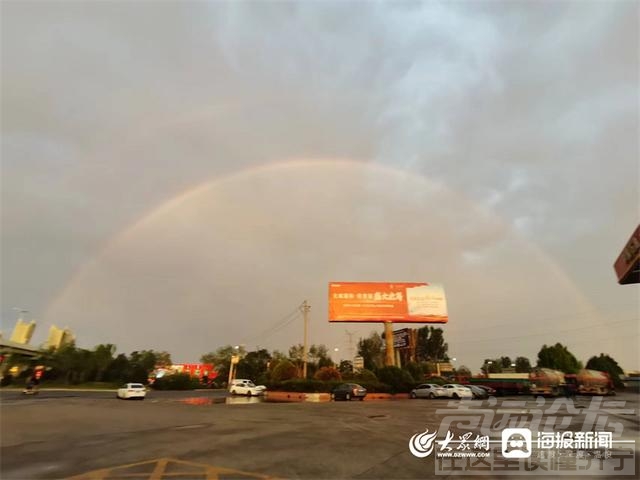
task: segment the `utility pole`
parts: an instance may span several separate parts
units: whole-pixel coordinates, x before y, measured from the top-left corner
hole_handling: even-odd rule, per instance
[[[303,313],[304,323],[304,332],[303,355],[303,378],[306,379],[307,377],[308,348],[308,313],[311,308],[306,299],[300,307]]]

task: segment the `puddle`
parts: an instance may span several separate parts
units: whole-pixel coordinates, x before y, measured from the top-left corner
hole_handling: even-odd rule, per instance
[[[233,397],[194,397],[181,399],[177,400],[178,402],[191,405],[201,406],[205,406],[219,404],[250,404],[261,403],[265,401],[265,399],[261,397]]]
[[[246,397],[240,396],[230,396],[228,397],[193,397],[176,400],[178,402],[190,405],[201,406],[207,406],[221,404],[241,405],[244,404],[271,403],[293,403],[290,401],[279,399],[272,399],[261,396]]]

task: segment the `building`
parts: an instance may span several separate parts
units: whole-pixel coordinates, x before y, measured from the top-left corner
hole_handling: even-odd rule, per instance
[[[21,344],[28,344],[30,341],[35,329],[36,325],[35,320],[28,323],[22,320],[23,319],[18,319],[11,336],[9,341]]]
[[[72,333],[68,328],[61,329],[53,325],[50,328],[48,338],[44,346],[46,350],[50,348],[58,349],[62,347],[63,345],[71,343],[75,341],[75,337]]]

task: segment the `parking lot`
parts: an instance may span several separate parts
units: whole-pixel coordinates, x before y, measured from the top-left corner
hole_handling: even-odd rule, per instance
[[[635,451],[638,434],[638,394],[626,394],[603,398],[579,397],[575,400],[547,401],[543,404],[532,397],[508,397],[481,401],[411,400],[358,402],[294,403],[248,402],[243,398],[232,404],[218,403],[227,396],[225,392],[151,392],[145,401],[118,401],[112,392],[42,392],[37,397],[21,397],[18,392],[2,392],[1,442],[2,454],[2,479],[65,478],[100,471],[84,478],[213,478],[216,471],[219,478],[423,478],[467,474],[487,477],[487,472],[444,470],[434,453],[421,458],[414,456],[408,448],[410,439],[417,433],[438,431],[438,441],[450,430],[457,436],[469,431],[472,439],[484,433],[481,425],[490,417],[492,447],[500,438],[500,428],[507,426],[535,426],[547,431],[554,423],[561,431],[580,431],[591,416],[592,430],[607,430]],[[526,473],[528,477],[554,478],[561,474],[585,474],[567,469],[553,472],[539,469]],[[626,459],[625,470],[638,472],[638,454]],[[512,469],[503,473],[489,472],[490,476],[519,474]],[[209,466],[209,474],[196,471],[199,464]],[[611,470],[602,476],[610,478],[625,472]],[[469,420],[479,415],[484,419],[479,426]],[[536,419],[535,412],[542,412],[542,419]],[[509,423],[509,418],[523,424]]]

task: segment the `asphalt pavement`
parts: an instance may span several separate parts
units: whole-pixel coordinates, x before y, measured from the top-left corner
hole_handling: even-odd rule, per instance
[[[613,397],[579,397],[575,399],[544,400],[531,397],[509,397],[481,401],[415,400],[313,403],[274,403],[240,397],[229,405],[225,391],[181,392],[151,392],[145,401],[116,401],[114,392],[42,391],[39,396],[25,397],[18,392],[1,392],[0,442],[1,454],[0,476],[4,479],[103,478],[167,478],[177,479],[238,478],[302,478],[315,479],[352,478],[409,479],[460,476],[475,478],[511,477],[556,478],[563,475],[596,476],[600,478],[637,478],[638,466],[637,444],[638,432],[638,394],[626,394]],[[608,460],[590,460],[590,471],[579,470],[581,459],[550,462],[532,438],[530,458],[505,464],[499,453],[502,429],[515,426],[550,432],[609,431],[617,441]],[[492,461],[443,458],[438,455],[486,451]],[[436,443],[431,444],[418,435],[437,433]],[[484,450],[482,440],[485,434],[490,444]],[[592,448],[589,456],[603,449]],[[621,463],[624,470],[615,470]]]

